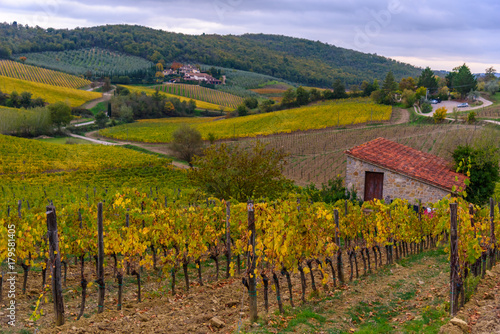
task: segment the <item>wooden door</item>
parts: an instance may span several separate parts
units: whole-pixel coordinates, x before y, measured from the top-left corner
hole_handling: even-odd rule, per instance
[[[379,199],[383,199],[383,189],[384,173],[370,172],[365,172],[365,184],[364,201],[369,201],[376,198]]]

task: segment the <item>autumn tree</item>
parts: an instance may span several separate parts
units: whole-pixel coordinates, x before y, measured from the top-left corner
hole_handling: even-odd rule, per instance
[[[217,198],[226,199],[235,199],[242,202],[251,198],[256,199],[265,197],[272,199],[277,197],[289,187],[290,183],[282,174],[286,154],[281,150],[271,149],[258,141],[251,149],[245,149],[238,146],[229,146],[224,143],[217,147],[211,146],[205,149],[202,157],[194,157],[193,162],[198,168],[189,170],[188,177],[194,185]]]
[[[164,109],[167,115],[170,115],[174,113],[175,109],[175,108],[171,101],[167,101],[164,106]]]
[[[173,62],[170,67],[172,70],[176,71],[184,65],[182,64],[177,62]]]
[[[27,57],[23,56],[22,56],[19,58],[22,63],[24,64],[27,59]]]
[[[172,135],[172,141],[170,146],[172,151],[174,151],[176,156],[181,159],[189,163],[190,166],[192,166],[192,160],[195,155],[198,155],[202,152],[203,142],[201,134],[198,130],[189,126],[183,123]]]
[[[150,60],[154,63],[158,63],[162,58],[163,60],[163,55],[157,51],[154,51],[152,55],[150,56]]]
[[[433,115],[433,120],[434,118],[435,123],[441,123],[446,118],[447,110],[445,107],[441,107],[436,110]]]
[[[417,85],[414,78],[412,77],[408,77],[406,78],[402,78],[399,84],[399,90],[402,91],[408,90],[415,91],[417,87]]]
[[[405,105],[406,108],[412,107],[415,103],[417,99],[416,100],[416,95],[414,91],[409,89],[405,89],[402,94],[402,100]]]
[[[427,89],[424,87],[419,87],[416,91],[416,99],[419,100],[422,98],[425,98],[426,96]]]

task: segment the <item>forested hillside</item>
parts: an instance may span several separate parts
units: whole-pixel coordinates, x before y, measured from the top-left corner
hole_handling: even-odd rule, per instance
[[[89,28],[65,29],[53,29],[31,28],[23,25],[2,23],[0,27],[0,58],[10,58],[14,55],[45,51],[59,51],[98,47],[142,57],[156,62],[162,59],[167,63],[177,61],[206,64],[250,71],[261,73],[304,84],[328,87],[337,79],[341,79],[346,85],[359,84],[364,80],[383,79],[388,71],[392,70],[397,80],[406,75],[416,76],[421,72],[418,68],[383,57],[340,48],[327,44],[295,38],[274,35],[248,34],[240,36],[200,35],[195,36],[162,31],[140,26],[122,25],[109,25]]]

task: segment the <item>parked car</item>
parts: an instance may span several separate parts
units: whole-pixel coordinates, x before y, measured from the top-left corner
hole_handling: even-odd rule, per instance
[[[457,108],[468,107],[469,107],[469,104],[465,102],[466,103],[462,103],[457,106]]]
[[[438,100],[435,99],[428,101],[432,104],[437,104],[440,102]]]

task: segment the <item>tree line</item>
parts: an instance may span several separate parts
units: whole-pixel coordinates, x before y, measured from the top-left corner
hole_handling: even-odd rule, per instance
[[[277,77],[294,82],[323,87],[330,87],[337,78],[346,84],[359,84],[364,80],[382,79],[387,71],[392,71],[398,79],[410,75],[418,75],[421,70],[413,66],[383,57],[340,48],[323,43],[282,36],[249,34],[238,36],[201,35],[197,36],[167,32],[139,26],[119,25],[109,25],[89,28],[65,29],[46,29],[24,25],[3,23],[0,27],[0,58],[9,58],[16,54],[33,52],[74,50],[93,47],[98,47],[145,58],[155,63],[162,62],[166,64],[176,61],[205,64],[260,73]]]
[[[5,92],[0,91],[0,106],[4,106],[12,108],[25,108],[25,109],[45,106],[46,102],[41,97],[33,98],[32,93],[25,91],[20,94],[16,91],[14,91],[9,94],[3,93]]]
[[[183,101],[177,98],[168,97],[160,93],[158,89],[150,96],[144,93],[131,93],[127,88],[118,86],[113,97],[111,98],[110,103],[109,115],[113,120],[128,123],[138,119],[147,119],[173,117],[188,116],[194,115],[196,107],[195,100]],[[104,123],[100,123],[101,127],[105,126],[106,120]],[[96,119],[102,119],[102,116],[96,116]]]

